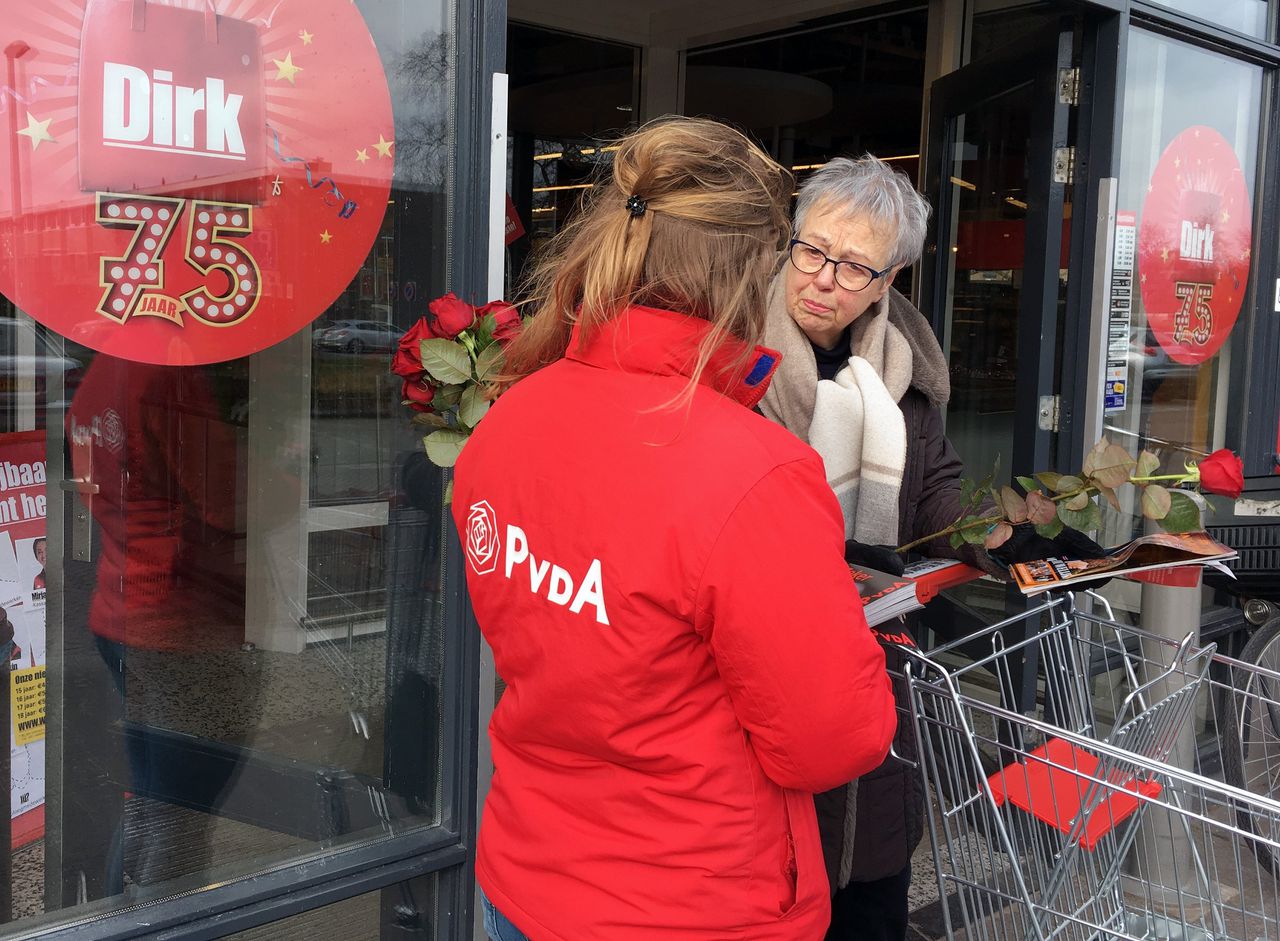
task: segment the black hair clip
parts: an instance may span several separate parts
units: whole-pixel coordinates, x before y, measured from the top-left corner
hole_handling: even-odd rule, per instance
[[[637,195],[632,194],[626,201],[626,208],[631,215],[638,218],[643,215],[647,208],[647,201]]]

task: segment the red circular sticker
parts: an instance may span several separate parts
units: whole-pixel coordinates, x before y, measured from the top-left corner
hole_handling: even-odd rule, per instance
[[[1144,203],[1137,247],[1140,288],[1146,315],[1156,339],[1174,361],[1190,365],[1200,364],[1217,353],[1227,338],[1238,317],[1247,283],[1251,252],[1251,205],[1241,166],[1230,144],[1215,130],[1204,125],[1185,129],[1169,144],[1156,165]]]
[[[217,362],[248,355],[280,341],[318,317],[350,282],[373,246],[385,214],[394,164],[394,123],[381,58],[355,4],[348,0],[78,0],[52,4],[0,0],[0,19],[8,36],[0,98],[0,289],[22,310],[72,340],[120,358],[169,365]]]

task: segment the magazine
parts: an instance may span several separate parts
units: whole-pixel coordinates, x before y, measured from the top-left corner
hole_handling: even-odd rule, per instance
[[[1025,596],[1053,589],[1071,590],[1077,584],[1103,578],[1126,577],[1148,571],[1206,564],[1225,569],[1221,562],[1238,557],[1236,551],[1201,532],[1179,534],[1163,533],[1145,535],[1121,546],[1108,550],[1104,558],[1089,560],[1051,558],[1012,565],[1009,570],[1015,582]]]
[[[869,627],[873,627],[886,621],[922,607],[942,590],[981,577],[984,573],[956,560],[944,559],[931,559],[907,565],[902,577],[853,563],[848,563],[862,600],[864,613]]]

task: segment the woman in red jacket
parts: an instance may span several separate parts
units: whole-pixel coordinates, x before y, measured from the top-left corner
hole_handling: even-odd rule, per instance
[[[763,327],[767,278],[786,230],[790,175],[740,134],[712,121],[669,118],[626,137],[575,223],[563,232],[534,279],[538,310],[507,355],[511,386],[470,439],[457,465],[452,509],[466,546],[468,583],[477,618],[507,687],[490,727],[495,771],[483,813],[477,863],[489,934],[497,940],[821,939],[829,918],[829,896],[811,796],[879,765],[896,723],[883,654],[867,629],[843,556],[843,522],[816,452],[752,411],[777,364],[777,354],[754,345]]]

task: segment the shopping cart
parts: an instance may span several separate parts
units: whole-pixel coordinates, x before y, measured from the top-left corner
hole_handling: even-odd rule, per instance
[[[911,715],[920,745],[920,768],[936,799],[928,821],[936,865],[949,937],[1012,938],[1238,939],[1279,938],[1277,876],[1257,862],[1259,842],[1280,855],[1280,804],[1267,793],[1252,793],[1208,776],[1196,742],[1196,729],[1216,725],[1220,709],[1242,709],[1240,678],[1247,673],[1257,690],[1257,668],[1216,657],[1213,649],[1171,642],[1105,617],[1083,613],[1064,595],[963,639],[966,652],[981,644],[983,657],[960,657],[957,642],[928,652],[905,648]],[[1002,705],[1027,660],[1040,678],[1034,707],[1021,714]]]

